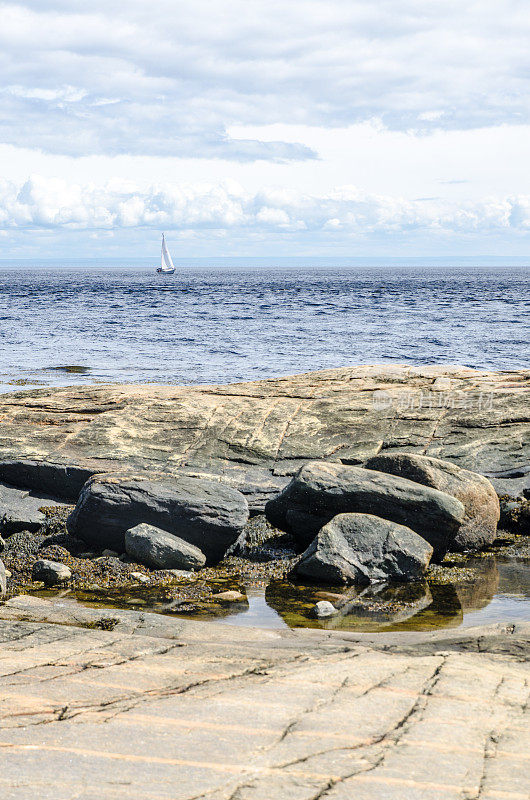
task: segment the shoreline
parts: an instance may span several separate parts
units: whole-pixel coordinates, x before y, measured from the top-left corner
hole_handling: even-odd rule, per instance
[[[311,583],[288,575],[299,558],[285,534],[272,528],[263,516],[251,518],[245,529],[245,540],[257,539],[257,546],[247,547],[242,555],[225,557],[218,566],[204,568],[194,573],[176,570],[155,570],[103,550],[80,554],[78,548],[87,546],[69,535],[64,526],[63,510],[49,516],[47,525],[39,533],[16,535],[5,540],[7,548],[1,556],[10,574],[6,601],[18,596],[41,597],[56,602],[74,601],[87,608],[95,607],[108,614],[127,608],[157,613],[168,617],[230,623],[230,618],[248,611],[256,592],[283,624],[292,629],[321,628],[332,630],[339,624],[344,630],[406,630],[449,629],[463,624],[463,615],[488,606],[497,596],[499,579],[496,562],[500,557],[505,572],[511,564],[530,557],[528,537],[499,529],[494,545],[477,553],[448,553],[442,565],[431,565],[422,583],[392,584],[384,591],[367,592],[366,587],[338,587],[322,582]],[[49,588],[31,578],[34,561],[44,558],[65,564],[73,575],[62,587]],[[333,599],[336,607],[345,606],[341,617],[319,620],[311,616],[312,609],[321,598]],[[267,629],[267,615],[263,616],[257,627]],[[512,621],[507,610],[504,619],[498,611],[499,622]]]
[[[156,800],[284,800],[371,798],[382,791],[396,797],[487,796],[522,800],[527,784],[529,622],[511,618],[494,625],[467,627],[461,624],[465,608],[478,609],[496,593],[500,578],[497,561],[483,550],[475,556],[483,568],[454,583],[454,570],[467,573],[466,553],[451,556],[456,564],[431,567],[449,581],[415,581],[398,587],[329,586],[282,597],[282,581],[264,588],[266,601],[287,624],[277,629],[229,624],[230,603],[244,603],[233,587],[218,604],[224,624],[131,608],[90,608],[67,599],[17,595],[0,604],[2,719],[0,745],[5,755],[5,781],[15,798],[33,795],[49,800],[149,797],[156,785]],[[436,527],[441,553],[465,528],[471,542],[492,541],[498,521],[514,527],[513,540],[528,546],[527,523],[530,451],[530,371],[513,373],[370,368],[340,370],[226,387],[98,387],[21,392],[0,397],[0,479],[9,511],[7,544],[39,547],[48,495],[63,497],[53,515],[63,519],[46,554],[69,562],[54,564],[58,578],[75,583],[75,559],[64,546],[82,533],[101,575],[105,563],[129,572],[117,551],[99,556],[110,540],[126,552],[130,524],[150,522],[154,543],[168,528],[216,554],[232,545],[262,556],[275,533],[260,515],[274,497],[279,523],[293,509],[295,519],[329,527],[326,519],[300,511],[296,485],[317,486],[318,510],[340,497],[366,511],[366,484],[388,516],[407,513],[413,527],[423,513],[425,538],[430,535],[428,508],[447,509],[446,522]],[[351,611],[406,629],[363,633],[339,628]],[[302,627],[310,611],[325,602],[337,612],[317,628]],[[430,551],[434,549],[413,530],[398,524],[391,530]],[[331,519],[377,517],[327,506]],[[450,395],[470,400],[463,408],[437,401]],[[415,481],[391,473],[416,465]],[[77,503],[65,534],[66,503]],[[425,469],[434,483],[452,494],[425,485]],[[493,473],[496,491],[478,472]],[[427,630],[410,630],[421,618]],[[12,531],[31,524],[33,532]]]
[[[27,502],[46,505],[46,499],[30,501],[36,489],[74,505],[85,482],[95,473],[109,473],[111,485],[144,476],[151,485],[181,477],[198,489],[216,493],[218,485],[227,509],[239,503],[243,520],[250,510],[251,520],[245,527],[247,537],[260,520],[267,502],[283,490],[302,465],[315,459],[334,465],[363,465],[376,455],[404,452],[444,459],[459,467],[487,474],[501,499],[501,529],[523,530],[529,513],[523,492],[530,491],[530,422],[527,411],[530,400],[530,370],[513,372],[486,372],[457,366],[411,367],[404,365],[375,365],[317,371],[268,380],[222,385],[184,386],[133,385],[83,386],[26,391],[0,396],[0,482],[26,488]],[[153,572],[132,559],[133,566],[128,566],[123,546],[97,541],[78,542],[68,534],[62,522],[49,532],[59,535],[44,551],[44,557],[64,563],[74,572],[69,588],[104,593],[115,588],[142,602],[142,585],[167,591],[167,603],[183,604],[182,611],[208,613],[208,598],[225,590],[238,595],[234,603],[246,604],[244,585],[283,579],[301,551],[282,540],[283,532],[265,528],[265,539],[274,534],[284,552],[267,553],[263,540],[253,554],[255,563],[234,560],[218,568],[210,566],[196,574],[194,588],[176,585],[169,571]],[[412,600],[389,596],[382,605],[404,615]],[[453,556],[452,568],[444,567],[446,577],[465,573]],[[323,591],[339,596],[343,591],[321,581]],[[366,605],[381,614],[381,604],[373,597]],[[228,614],[227,601],[219,600],[217,613]],[[11,584],[29,586],[28,560],[25,580]],[[429,599],[411,602],[418,611]],[[84,561],[76,558],[85,551],[91,551]],[[208,514],[217,513],[215,501]],[[88,526],[98,527],[97,516]]]

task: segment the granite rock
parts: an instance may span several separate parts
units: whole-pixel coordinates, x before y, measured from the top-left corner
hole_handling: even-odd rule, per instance
[[[206,560],[205,556],[199,548],[172,534],[148,524],[142,523],[126,531],[125,536],[125,549],[127,554],[137,562],[154,569],[177,569],[190,570],[199,569],[204,566]]]
[[[142,523],[146,523],[176,536],[200,549],[210,564],[220,560],[230,545],[237,540],[248,518],[248,505],[243,495],[225,484],[180,475],[175,477],[149,473],[131,475],[115,473],[107,475],[96,475],[85,484],[76,507],[66,522],[69,532],[90,544],[113,549],[124,552],[126,531]]]
[[[0,531],[7,536],[25,530],[36,531],[46,522],[46,517],[39,509],[43,507],[60,506],[65,505],[58,500],[4,483],[0,483]]]
[[[482,371],[456,366],[415,366],[394,364],[331,369],[283,378],[217,386],[95,386],[49,387],[0,395],[0,480],[34,489],[75,502],[85,480],[93,473],[143,470],[180,473],[227,483],[244,493],[253,511],[263,509],[264,503],[278,493],[306,460],[323,459],[358,465],[378,453],[402,450],[445,459],[473,472],[504,475],[508,482],[530,463],[530,370]]]
[[[354,583],[366,584],[374,582],[391,580],[402,581],[416,581],[422,579],[429,564],[433,551],[432,547],[421,537],[409,528],[369,514],[357,513],[338,514],[321,529],[296,566],[295,571],[297,575],[315,581],[337,584]]]
[[[45,559],[40,559],[35,562],[32,569],[32,579],[35,581],[41,581],[47,586],[54,586],[68,581],[71,577],[71,571],[69,567],[61,563]]]
[[[22,458],[0,459],[0,481],[33,490],[67,502],[76,502],[82,487],[88,478],[98,470],[94,468],[86,468],[67,463],[55,463],[51,460],[37,460],[22,457]],[[0,395],[0,405],[2,400]]]
[[[316,603],[310,612],[311,616],[321,619],[332,617],[338,614],[339,612],[331,602],[325,600],[321,600]]]
[[[443,492],[400,477],[359,467],[320,461],[314,461],[305,465],[278,497],[266,504],[266,513],[270,522],[281,529],[291,532],[301,545],[307,546],[321,527],[338,514],[351,512],[374,515],[408,527],[428,541],[434,549],[433,559],[440,560],[451,547],[456,533],[464,517],[464,506],[459,500]]]
[[[242,602],[247,603],[247,599],[246,595],[236,590],[228,590],[220,592],[211,595],[210,600],[223,603],[240,603]]]
[[[367,460],[365,467],[405,478],[444,492],[460,500],[464,506],[465,512],[464,518],[451,546],[453,550],[479,549],[492,543],[495,539],[500,513],[499,499],[492,484],[487,478],[446,461],[416,454],[402,453],[384,453]]]

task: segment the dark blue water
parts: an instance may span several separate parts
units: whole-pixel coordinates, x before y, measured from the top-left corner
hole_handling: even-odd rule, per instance
[[[324,368],[379,362],[422,364],[457,363],[479,368],[505,369],[530,366],[530,270],[521,267],[453,268],[430,267],[388,268],[361,268],[233,269],[219,267],[187,270],[170,277],[158,277],[151,268],[113,270],[78,268],[0,270],[0,386],[5,390],[16,388],[12,381],[28,381],[27,385],[102,382],[210,383],[262,378]],[[87,368],[82,375],[52,368],[75,364]]]

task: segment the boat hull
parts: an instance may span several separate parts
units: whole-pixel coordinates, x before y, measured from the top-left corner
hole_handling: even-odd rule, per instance
[[[163,269],[159,267],[159,268],[155,269],[158,274],[166,274],[168,275],[173,274],[175,273],[175,269]]]

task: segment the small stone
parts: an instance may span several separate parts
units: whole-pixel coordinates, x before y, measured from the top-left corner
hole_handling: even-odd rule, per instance
[[[318,618],[327,618],[335,615],[339,613],[332,603],[328,601],[322,600],[317,602],[311,610],[311,616]]]
[[[5,548],[5,542],[1,535],[0,537],[0,552],[2,552]]]
[[[7,579],[6,570],[2,560],[0,560],[0,596],[4,595],[7,590]]]
[[[42,582],[48,586],[53,586],[65,582],[71,578],[71,571],[68,566],[58,562],[51,561],[46,559],[42,559],[35,562],[32,569],[32,580]]]
[[[223,592],[217,593],[212,595],[210,599],[221,602],[240,602],[248,600],[245,595],[238,591],[232,590],[228,590]]]
[[[115,558],[119,557],[119,553],[117,551],[109,549],[104,549],[102,552],[102,556],[107,557],[115,557]]]
[[[11,578],[12,577],[12,573],[9,569],[5,568],[5,574],[7,578]]]
[[[149,583],[149,577],[143,573],[139,572],[131,572],[130,575],[131,578],[140,583]]]
[[[92,551],[85,551],[87,552],[83,552],[79,553],[78,558],[83,559],[94,559],[97,555],[98,554]]]

